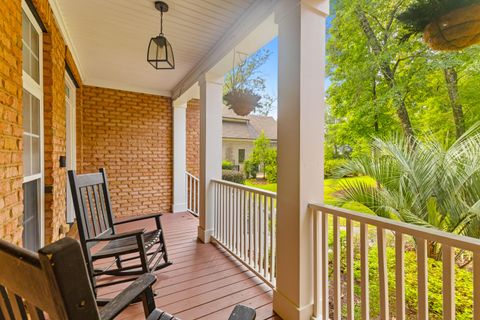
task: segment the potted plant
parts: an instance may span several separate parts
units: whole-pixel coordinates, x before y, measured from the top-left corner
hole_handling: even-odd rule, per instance
[[[261,98],[260,96],[255,94],[252,90],[245,88],[234,88],[224,95],[224,100],[227,106],[233,110],[236,114],[242,116],[246,116],[250,114],[257,107],[259,102]]]
[[[475,44],[480,43],[480,0],[420,0],[410,6],[406,11],[399,16],[399,20],[406,24],[413,32],[423,32],[425,41],[432,49],[449,51],[460,50]]]
[[[224,101],[225,105],[234,111],[238,115],[245,116],[254,111],[264,114],[269,112],[273,103],[274,99],[266,93],[266,80],[261,71],[261,66],[267,62],[270,56],[271,51],[262,49],[251,55],[234,51],[233,56],[233,65],[231,71],[226,74],[224,85]],[[236,55],[239,55],[239,60],[237,64],[235,62]]]

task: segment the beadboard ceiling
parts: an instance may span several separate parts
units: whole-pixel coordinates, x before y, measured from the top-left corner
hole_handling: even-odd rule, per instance
[[[128,90],[168,95],[175,86],[215,45],[223,35],[256,0],[166,0],[171,10],[164,14],[164,31],[174,50],[176,70],[156,70],[146,62],[146,52],[150,38],[159,34],[160,14],[154,7],[154,0],[49,0],[54,2],[62,21],[60,22],[70,41],[85,84]]]

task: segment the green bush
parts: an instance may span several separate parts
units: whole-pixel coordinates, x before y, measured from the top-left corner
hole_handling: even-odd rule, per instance
[[[228,181],[240,184],[244,184],[246,179],[244,174],[241,172],[236,171],[232,170],[222,170],[222,179]]]
[[[259,168],[258,169],[258,164],[251,160],[246,160],[244,163],[244,170],[246,178],[249,178],[256,179]]]
[[[348,160],[344,159],[331,159],[329,160],[325,160],[324,167],[324,173],[325,177],[330,177],[334,176],[337,172],[339,168],[340,168],[348,162]]]
[[[232,170],[234,166],[233,163],[227,160],[223,160],[222,163],[222,169],[225,170]]]

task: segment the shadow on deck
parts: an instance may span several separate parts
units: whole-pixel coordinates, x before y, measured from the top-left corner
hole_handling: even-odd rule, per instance
[[[226,320],[236,304],[242,304],[256,309],[257,315],[257,320],[272,319],[281,319],[273,313],[272,304],[272,289],[263,282],[227,252],[215,245],[202,243],[197,240],[198,219],[188,213],[180,213],[176,214],[167,214],[162,217],[162,224],[165,231],[169,260],[173,261],[173,265],[156,272],[157,280],[154,286],[157,307],[184,320],[197,319]],[[141,303],[137,303],[125,310],[117,319],[144,319]],[[126,285],[120,285],[108,287],[100,291],[100,296],[106,297],[113,294]],[[130,230],[150,227],[138,222],[129,226]]]

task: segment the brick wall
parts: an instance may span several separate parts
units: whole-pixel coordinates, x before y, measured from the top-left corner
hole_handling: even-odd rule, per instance
[[[22,188],[23,176],[22,154],[23,150],[22,138],[23,134],[22,103],[22,9],[20,0],[0,1],[0,68],[0,238],[20,245],[22,240],[23,204],[23,192]],[[43,34],[44,115],[45,171],[45,242],[49,243],[62,237],[69,230],[65,223],[65,206],[66,174],[65,169],[59,167],[59,157],[65,154],[65,139],[66,135],[64,83],[65,71],[65,60],[70,60],[69,64],[75,75],[77,82],[81,84],[81,80],[69,52],[63,40],[49,4],[48,0],[31,0],[46,30]]]
[[[0,63],[0,238],[16,244],[21,244],[22,237],[23,205],[23,197],[22,184],[23,180],[22,149],[22,137],[23,133],[22,116],[22,66],[21,61],[22,57],[21,26],[21,0],[14,1],[0,1],[0,8]]]
[[[187,103],[186,120],[186,163],[187,171],[199,178],[200,170],[199,172],[200,149],[200,107],[198,99],[192,99]]]
[[[172,144],[172,107],[170,98],[158,96],[95,87],[83,86],[82,138],[82,147],[83,151],[82,172],[96,172],[101,166],[106,168],[109,181],[113,209],[116,216],[137,215],[142,213],[165,212],[171,212],[172,194],[173,149]]]

